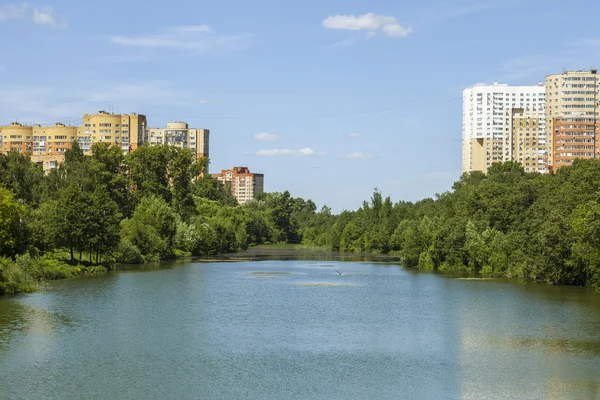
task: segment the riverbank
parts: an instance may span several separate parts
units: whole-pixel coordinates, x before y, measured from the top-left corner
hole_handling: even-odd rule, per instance
[[[89,265],[84,262],[70,263],[63,253],[54,253],[41,257],[33,257],[28,254],[17,256],[15,260],[5,257],[0,259],[0,295],[12,295],[36,292],[43,282],[56,280],[77,278],[82,276],[101,275],[113,270],[120,270],[143,269],[157,267],[162,263],[151,262],[138,264],[116,264],[109,267],[105,265]],[[189,261],[204,262],[225,262],[271,260],[293,260],[346,261],[369,261],[400,262],[399,257],[391,255],[373,254],[344,253],[327,251],[324,247],[313,246],[298,244],[275,244],[271,245],[257,245],[240,252],[206,256],[187,256],[175,258],[171,261],[177,263]]]
[[[104,266],[98,265],[86,265],[82,263],[75,265],[66,262],[55,254],[49,255],[42,257],[33,257],[27,254],[17,256],[15,261],[8,257],[0,258],[0,295],[13,295],[21,293],[31,293],[37,291],[41,282],[71,278],[88,275],[98,275],[106,273],[109,269]]]
[[[253,246],[239,252],[215,255],[193,256],[183,256],[160,262],[151,262],[136,264],[115,264],[110,266],[96,265],[88,265],[84,262],[75,265],[68,262],[65,254],[57,253],[37,258],[32,257],[27,254],[19,256],[14,261],[6,257],[0,259],[0,296],[35,292],[39,290],[43,282],[57,280],[77,278],[87,276],[98,276],[114,271],[152,269],[164,268],[165,262],[173,266],[188,262],[241,262],[271,260],[301,260],[386,263],[401,265],[402,261],[400,255],[375,253],[347,253],[330,251],[323,247],[299,244],[270,244]],[[504,276],[476,273],[463,269],[450,269],[436,270],[418,267],[409,269],[416,271],[459,277],[472,280],[505,279],[512,279],[525,283],[533,283],[537,281],[515,276]]]

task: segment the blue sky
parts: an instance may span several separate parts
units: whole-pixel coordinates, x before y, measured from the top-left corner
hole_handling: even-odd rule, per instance
[[[290,190],[293,195],[313,199],[320,206],[326,203],[336,211],[358,208],[376,186],[395,201],[421,199],[448,190],[460,174],[461,146],[461,90],[476,83],[499,81],[512,84],[535,84],[549,73],[600,66],[600,34],[592,16],[600,13],[600,2],[581,1],[571,7],[557,1],[380,1],[335,0],[286,2],[270,0],[246,1],[239,0],[147,2],[46,0],[40,3],[0,2],[0,125],[15,121],[46,124],[58,121],[78,125],[83,113],[106,109],[124,113],[137,112],[148,116],[150,127],[161,127],[171,120],[184,120],[194,127],[211,129],[211,172],[241,164],[265,175],[266,191]]]

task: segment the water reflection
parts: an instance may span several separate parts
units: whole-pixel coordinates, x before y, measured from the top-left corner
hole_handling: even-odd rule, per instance
[[[3,395],[13,399],[115,398],[306,399],[600,399],[600,295],[581,289],[516,284],[503,280],[482,281],[462,280],[448,276],[407,271],[390,262],[369,262],[361,259],[340,263],[336,255],[329,260],[260,258],[254,262],[225,259],[164,266],[143,271],[126,271],[99,278],[57,282],[51,291],[0,301],[0,379]],[[341,278],[334,269],[345,272]]]
[[[12,340],[25,338],[32,334],[42,335],[48,338],[53,335],[58,334],[76,325],[72,318],[64,314],[49,311],[42,307],[35,305],[28,305],[24,299],[5,298],[0,301],[0,352],[7,350]]]

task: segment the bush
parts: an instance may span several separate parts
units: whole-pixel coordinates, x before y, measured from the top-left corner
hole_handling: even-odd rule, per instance
[[[93,275],[99,275],[104,274],[108,272],[107,268],[103,266],[92,266],[87,268],[86,269],[87,273]]]
[[[115,259],[117,263],[128,264],[138,264],[143,263],[144,259],[139,248],[126,239],[122,239],[116,251]]]
[[[31,273],[23,268],[23,266],[16,263],[7,257],[0,258],[0,294],[8,294],[27,293],[34,292],[37,288],[36,281]]]

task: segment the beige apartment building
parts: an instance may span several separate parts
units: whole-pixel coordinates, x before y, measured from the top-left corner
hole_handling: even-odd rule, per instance
[[[152,145],[156,145],[165,144],[190,149],[195,155],[197,159],[202,158],[209,158],[209,130],[205,129],[189,128],[187,123],[183,122],[169,122],[166,128],[150,128],[147,130],[148,136],[147,141]]]
[[[110,143],[120,148],[125,152],[134,151],[144,142],[147,123],[146,116],[134,113],[128,114],[113,114],[103,111],[96,114],[84,114],[83,121],[77,132],[77,140],[81,149],[88,155],[91,154],[91,146],[95,143],[101,142]]]
[[[239,204],[243,204],[253,199],[257,195],[264,192],[264,174],[251,173],[247,167],[234,167],[233,169],[223,170],[217,174],[211,174],[212,177],[217,179],[222,184],[230,183],[233,196],[237,199]]]
[[[0,147],[2,152],[15,151],[24,153],[32,151],[32,142],[33,130],[31,126],[23,125],[17,122],[13,122],[8,126],[0,126]]]
[[[561,74],[550,75],[546,77],[546,124],[549,128],[547,151],[547,161],[550,171],[555,171],[564,166],[571,165],[575,158],[597,158],[600,154],[597,137],[600,132],[599,116],[600,108],[600,83],[596,68],[590,70],[566,71]]]
[[[60,163],[64,161],[64,152],[71,147],[71,142],[77,138],[77,128],[73,126],[66,126],[61,123],[57,123],[53,126],[43,127],[41,125],[29,126],[23,125],[15,122],[8,126],[0,126],[0,151],[5,153],[11,151],[17,151],[23,153],[27,153],[31,156],[31,160],[41,165],[46,173],[55,167]]]
[[[143,142],[150,142],[151,145],[166,144],[190,149],[197,158],[209,157],[209,130],[189,128],[185,122],[176,122],[168,123],[166,128],[156,129],[147,129],[147,120],[145,115],[133,113],[129,114],[115,114],[101,111],[96,114],[85,114],[79,127],[65,125],[61,123],[56,123],[52,126],[43,126],[39,125],[29,126],[15,122],[7,126],[0,126],[0,151],[5,153],[12,150],[30,154],[32,161],[41,164],[46,172],[56,167],[64,161],[64,152],[71,147],[72,141],[77,141],[84,154],[91,155],[91,148],[94,143],[109,143],[120,148],[124,152],[135,151]]]
[[[77,127],[71,126],[66,126],[61,123],[55,123],[55,126],[44,127],[37,125],[33,126],[32,149],[31,155],[32,161],[42,165],[45,172],[48,172],[56,167],[64,161],[64,154],[66,150],[71,148],[71,144],[77,137]]]
[[[518,162],[522,165],[526,172],[546,172],[546,145],[543,127],[544,123],[544,114],[540,111],[527,110],[523,108],[513,108],[511,112],[510,122],[511,130],[510,144],[511,148],[511,159]]]

